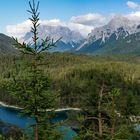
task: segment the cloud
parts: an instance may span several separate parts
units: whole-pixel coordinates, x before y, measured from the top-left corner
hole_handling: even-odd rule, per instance
[[[127,4],[128,7],[134,10],[134,11],[126,15],[127,18],[134,21],[139,22],[140,22],[140,4],[136,3],[132,1],[128,1]]]
[[[77,31],[79,31],[82,35],[87,36],[91,31],[92,30],[97,27],[104,25],[112,18],[114,14],[111,14],[107,16],[106,17],[98,13],[88,13],[88,14],[76,16],[72,16],[69,20],[70,21],[64,22],[59,19],[44,20],[40,20],[40,24],[42,25],[55,26],[64,26],[68,27],[72,30]],[[27,20],[23,22],[18,24],[12,25],[8,25],[6,28],[7,34],[10,36],[19,37],[17,38],[24,36],[25,34],[25,33],[29,32],[32,24],[30,20]],[[134,10],[134,11],[124,16],[131,20],[140,21],[140,6],[139,4],[132,1],[127,1],[127,6],[130,8]]]
[[[97,26],[103,24],[106,20],[107,19],[103,16],[97,13],[89,13],[89,14],[78,16],[73,16],[70,20],[71,22],[85,25],[90,26]]]
[[[8,25],[6,28],[6,32],[7,30],[8,35],[12,36],[19,37],[23,36],[25,33],[29,32],[32,25],[31,21],[29,20],[27,20],[23,22],[15,25]],[[39,22],[41,25],[56,26],[60,26],[61,25],[65,26],[65,23],[63,23],[58,19],[53,19],[51,20],[42,20],[44,21],[40,20]]]
[[[19,37],[23,35],[23,33],[28,32],[30,30],[31,24],[32,24],[30,20],[26,20],[28,21],[25,21],[22,23],[14,25],[8,25],[6,28],[6,32],[7,30],[8,35],[13,36]]]
[[[137,12],[133,12],[125,16],[131,20],[136,21],[140,21],[140,11],[135,11]]]
[[[42,20],[41,19],[40,24],[44,25],[53,26],[66,26],[66,24],[65,23],[60,21],[59,19],[53,19],[51,20]]]
[[[63,22],[59,19],[45,20],[41,20],[39,21],[41,25],[54,26],[66,26],[70,28],[72,30],[79,31],[83,36],[87,36],[91,31],[93,29],[96,27],[104,24],[106,20],[102,15],[95,13],[90,13],[88,14],[79,16],[75,16],[71,17],[69,21],[67,22]],[[32,24],[30,20],[26,20],[28,21],[25,21],[21,23],[14,25],[8,25],[6,28],[6,32],[7,30],[8,35],[16,37],[21,37],[25,35],[25,33],[29,32]]]
[[[71,22],[70,22],[66,25],[72,30],[77,31],[81,33],[82,35],[86,37],[91,31],[92,30],[94,29],[94,26],[90,26],[77,23]]]
[[[136,3],[131,1],[128,1],[127,4],[128,7],[132,9],[136,9],[140,6]]]
[[[67,25],[71,30],[75,30],[79,31],[82,35],[87,36],[91,31],[92,30],[96,27],[100,26],[105,24],[107,20],[106,19],[105,17],[100,14],[96,13],[89,13],[87,14],[78,16],[74,16],[70,18],[70,20]]]

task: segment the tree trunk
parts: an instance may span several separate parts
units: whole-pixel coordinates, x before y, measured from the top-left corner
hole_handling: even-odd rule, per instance
[[[101,90],[99,94],[98,108],[98,123],[99,127],[98,125],[99,129],[99,135],[100,139],[101,139],[103,135],[103,131],[102,120],[101,107],[103,94],[104,87],[104,83],[101,88]]]
[[[38,137],[38,124],[36,122],[35,129],[35,140],[39,140]]]
[[[112,116],[111,120],[112,118],[112,123],[111,134],[112,140],[114,140],[115,128],[115,99],[113,95],[112,100]]]
[[[98,117],[100,118],[98,119],[99,125],[99,135],[101,139],[103,134],[102,127],[102,117],[100,112]]]

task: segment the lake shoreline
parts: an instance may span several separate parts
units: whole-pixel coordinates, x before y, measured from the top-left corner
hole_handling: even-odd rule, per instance
[[[69,110],[77,111],[81,111],[81,109],[79,108],[75,108],[68,107],[64,108],[56,109],[55,112],[66,111],[71,111]],[[5,103],[0,101],[0,106],[9,108],[18,109],[24,109],[13,105],[8,105]],[[50,109],[46,111],[52,111]]]
[[[56,112],[69,111],[81,111],[81,109],[79,108],[65,107],[67,108],[62,108],[54,110]],[[24,109],[13,105],[8,105],[3,102],[0,101],[0,106],[8,108],[18,109],[22,110],[20,109]],[[131,121],[137,123],[135,122],[140,122],[140,116],[136,116],[132,115],[134,116],[130,116],[130,118],[129,118]],[[51,111],[51,109],[46,110],[49,111]]]
[[[9,108],[18,109],[23,109],[21,108],[13,105],[9,105],[5,103],[0,101],[0,106]]]

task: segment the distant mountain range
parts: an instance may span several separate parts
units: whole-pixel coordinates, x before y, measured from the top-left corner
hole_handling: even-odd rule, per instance
[[[129,20],[125,17],[118,15],[119,16],[115,16],[108,24],[101,27],[96,28],[89,34],[87,38],[76,50],[76,52],[81,53],[95,54],[99,55],[110,54],[140,54],[140,24],[136,24],[135,22]]]
[[[68,27],[62,26],[51,26],[41,25],[39,28],[39,38],[38,42],[40,42],[43,37],[44,40],[47,36],[56,40],[62,37],[62,38],[57,44],[58,47],[52,49],[49,51],[55,51],[66,52],[64,51],[76,53],[90,54],[99,55],[130,54],[140,54],[140,24],[134,22],[120,15],[117,15],[112,18],[109,22],[109,23],[101,27],[96,28],[90,32],[86,39],[78,32],[70,30]],[[13,41],[10,37],[0,34],[0,54],[9,53],[15,53],[16,51],[17,50],[12,47]],[[20,38],[20,41],[28,43],[32,41],[32,32],[27,32],[24,37]]]
[[[38,30],[39,34],[38,33],[39,38],[38,42],[42,41],[41,40],[41,39],[45,39],[46,37],[53,38],[55,41],[61,38],[61,40],[57,43],[57,47],[50,50],[51,51],[61,51],[59,52],[69,51],[73,49],[78,47],[84,39],[84,37],[78,32],[70,30],[68,27],[62,26],[51,26],[41,25]],[[20,39],[20,41],[28,43],[31,43],[32,42],[32,38],[33,34],[30,32],[29,32],[25,34],[25,36]]]

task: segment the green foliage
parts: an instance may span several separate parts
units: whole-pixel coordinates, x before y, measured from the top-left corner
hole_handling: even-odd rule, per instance
[[[0,120],[0,140],[26,140],[27,138],[26,134],[25,136],[23,130],[19,128],[16,126],[9,124],[5,123]]]
[[[134,132],[134,127],[132,126],[127,125],[123,124],[121,124],[117,130],[114,140],[139,140],[140,134],[139,132],[135,131]]]
[[[29,56],[31,57],[31,61],[26,62],[21,64],[23,64],[23,65],[19,67],[18,61],[14,60],[14,64],[15,68],[12,73],[11,76],[12,77],[9,82],[7,88],[18,101],[18,105],[19,105],[23,108],[22,111],[22,115],[28,115],[32,118],[34,118],[36,123],[32,126],[33,130],[33,136],[35,140],[55,139],[60,137],[60,135],[55,135],[56,128],[52,127],[51,120],[54,116],[54,111],[56,104],[56,97],[58,97],[58,95],[50,91],[50,81],[47,75],[46,75],[41,67],[43,59],[44,59],[43,54],[43,52],[55,46],[56,42],[55,43],[48,38],[44,40],[39,44],[37,43],[38,39],[39,15],[38,9],[39,7],[39,2],[35,4],[34,0],[33,1],[33,3],[29,2],[30,10],[27,11],[31,14],[31,18],[29,18],[32,22],[33,28],[32,26],[31,31],[33,34],[33,40],[32,44],[21,43],[20,44],[16,38],[15,41],[15,47],[19,50],[20,50],[23,55],[28,57]]]
[[[39,11],[38,13],[39,1],[36,6],[33,0],[33,3],[29,2],[30,10],[28,11],[31,15],[32,26],[31,31],[33,35],[33,40],[31,44],[21,43],[16,39],[12,40],[7,38],[8,42],[14,42],[15,46],[23,54],[19,56],[0,56],[0,100],[5,102],[5,103],[19,106],[23,108],[22,115],[28,115],[31,117],[35,118],[36,123],[31,126],[33,130],[32,139],[38,140],[58,140],[62,138],[60,133],[58,131],[59,124],[55,124],[50,121],[55,116],[54,109],[61,107],[77,107],[81,108],[83,112],[78,117],[76,121],[78,128],[78,135],[74,138],[77,140],[97,140],[101,139],[108,140],[119,140],[123,139],[129,140],[133,139],[138,140],[139,135],[134,128],[134,123],[130,121],[129,117],[133,115],[137,116],[140,115],[140,72],[139,57],[125,57],[102,57],[102,58],[90,56],[67,54],[69,53],[48,53],[47,51],[51,48],[56,46],[57,41],[55,42],[47,37],[38,44]],[[125,38],[119,42],[111,43],[100,50],[103,54],[107,51],[111,53],[115,51],[122,53],[125,48],[119,52],[122,45],[124,45],[129,38]],[[6,136],[0,134],[0,139],[6,140],[8,137],[10,140],[14,139],[23,140],[28,139],[26,135],[20,136],[19,135],[13,136],[15,134],[9,131]],[[134,53],[139,49],[139,45],[134,38],[134,41],[127,46],[130,53]],[[10,53],[11,49],[14,53],[13,48],[8,49]],[[133,49],[133,45],[136,45],[135,50]],[[3,43],[2,48],[5,51],[4,45]],[[98,51],[97,54],[101,54]]]
[[[48,65],[43,65],[39,66],[39,69],[44,72],[47,77],[49,76],[48,81],[49,86],[48,87],[49,93],[57,93],[59,90],[60,96],[57,101],[57,108],[70,106],[71,107],[81,107],[85,112],[87,107],[90,113],[89,115],[93,114],[97,115],[96,110],[93,106],[97,106],[97,102],[99,98],[99,92],[104,81],[105,87],[105,91],[108,93],[113,92],[113,94],[118,92],[118,88],[121,94],[119,96],[115,96],[116,110],[124,116],[129,115],[139,115],[140,89],[140,84],[139,79],[140,73],[139,69],[140,69],[138,62],[139,62],[139,57],[135,58],[127,57],[128,58],[121,57],[117,58],[111,57],[102,58],[89,56],[68,54],[69,53],[43,53],[44,59],[41,60],[41,63],[45,64],[47,62]],[[13,79],[12,76],[16,77],[18,80],[18,77],[30,81],[30,78],[28,77],[30,69],[29,62],[32,63],[33,59],[31,56],[27,56],[20,57],[16,57],[16,64],[14,64],[13,59],[9,57],[1,59],[0,60],[1,69],[4,69],[1,74],[1,85],[10,81]],[[107,112],[107,114],[102,115],[107,117],[111,115],[111,106],[112,104],[110,96],[106,96],[103,100],[103,110]],[[120,131],[119,130],[120,126],[125,125],[129,128],[129,132],[132,132],[132,135],[136,133],[130,130],[128,118],[129,117],[125,117],[126,120],[122,121],[117,116],[118,121],[116,121],[116,132]],[[1,99],[5,101],[10,103],[12,101],[13,104],[18,104],[22,107],[21,102],[18,101],[19,99],[15,101],[11,98],[9,93],[5,92],[5,94],[1,89],[1,92],[5,95],[5,99],[1,97]],[[81,134],[86,135],[84,134],[85,130],[92,133],[91,127],[86,127],[82,130]],[[104,126],[108,131],[108,124],[104,122]],[[17,66],[13,70],[13,65]],[[127,62],[131,59],[131,63]],[[94,123],[90,123],[92,127]],[[77,125],[81,128],[81,124]],[[10,70],[13,74],[9,73]],[[9,98],[8,102],[6,99]],[[109,99],[110,103],[107,102]],[[9,70],[5,68],[8,67]],[[72,121],[75,122],[75,119]]]
[[[91,113],[96,113],[96,109],[92,106],[97,106],[97,100],[99,99],[98,94],[103,82],[107,85],[106,86],[105,91],[114,94],[121,92],[120,96],[115,96],[116,107],[118,112],[119,112],[123,115],[139,115],[139,102],[140,100],[139,95],[140,91],[139,76],[140,76],[139,69],[139,65],[135,64],[130,64],[124,61],[129,60],[129,58],[120,61],[121,58],[117,58],[120,60],[111,60],[108,58],[99,58],[88,56],[80,56],[64,53],[54,53],[50,54],[43,54],[45,60],[42,61],[42,63],[48,62],[48,65],[44,65],[39,68],[44,72],[46,76],[50,76],[47,83],[52,86],[46,88],[51,92],[47,92],[50,94],[59,91],[61,94],[60,102],[58,102],[57,107],[65,106],[78,107],[83,108],[85,112],[87,107]],[[25,56],[27,57],[16,58],[16,65],[12,62],[13,58],[3,59],[5,60],[0,63],[2,67],[6,70],[1,73],[2,80],[1,78],[1,84],[12,80],[12,73],[10,77],[4,76],[2,73],[8,73],[6,66],[10,68],[8,69],[13,72],[14,77],[18,78],[19,77],[25,78],[25,81],[28,79],[29,81],[31,80],[27,75],[30,70],[29,63],[29,59],[31,63],[32,61],[33,57],[29,57]],[[105,111],[107,111],[106,117],[108,118],[109,115],[111,115],[111,110],[112,102],[108,103],[107,100],[111,101],[111,96],[107,96],[104,99],[104,103]],[[119,126],[116,127],[116,132],[120,131],[119,130],[120,126],[126,125],[126,121],[120,121],[117,117],[118,121],[115,123]],[[9,98],[13,103],[14,101],[6,91],[5,93],[5,97]],[[90,128],[86,127],[87,132],[92,132]],[[14,103],[22,106],[23,106],[19,101]],[[105,128],[108,129],[107,124],[103,124]],[[84,128],[80,134],[86,135],[82,132],[86,130]],[[16,66],[13,71],[13,65]],[[84,121],[80,120],[79,123]],[[90,122],[91,126],[94,125]],[[80,124],[77,126],[82,127]],[[52,78],[51,82],[49,79]],[[4,92],[1,90],[2,94]],[[19,94],[21,91],[19,89]],[[128,131],[134,133],[133,131]],[[139,58],[136,60],[139,61]],[[130,127],[127,127],[131,130]],[[92,105],[89,104],[92,103]]]

